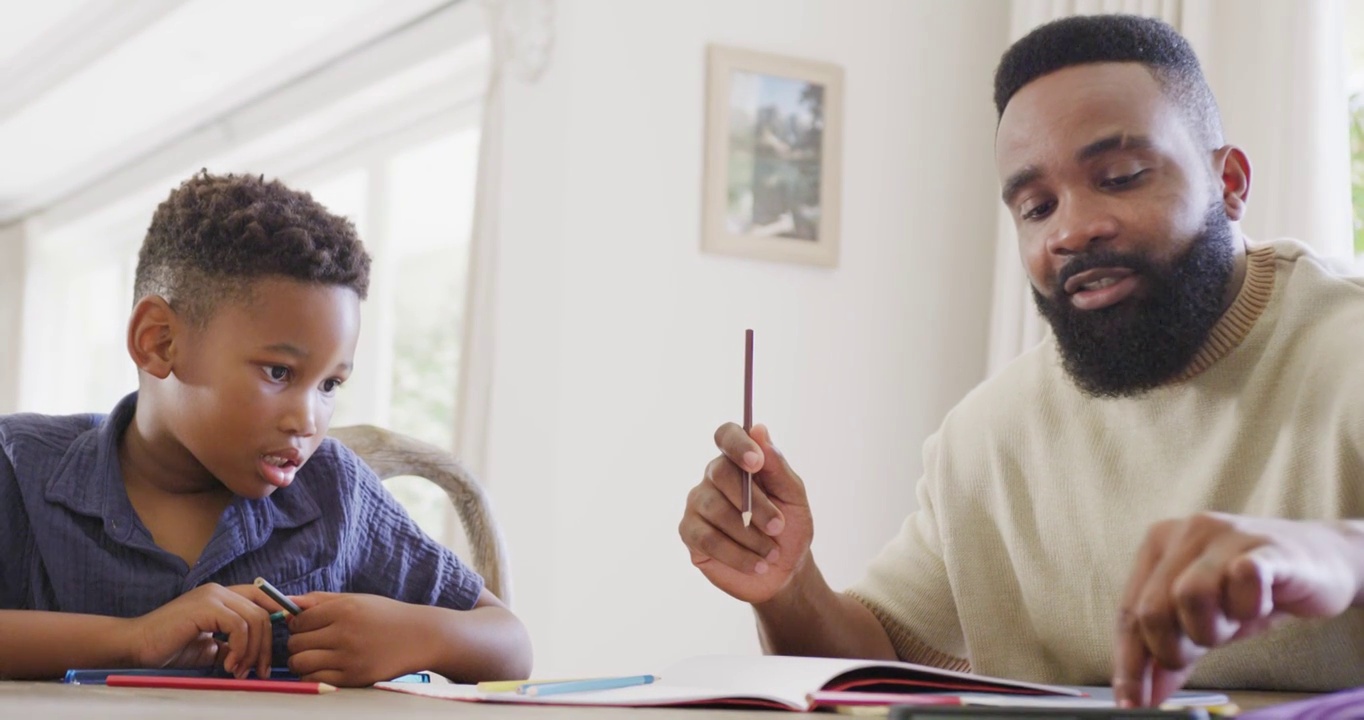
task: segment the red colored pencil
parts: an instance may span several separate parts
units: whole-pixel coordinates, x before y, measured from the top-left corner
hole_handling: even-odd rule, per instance
[[[300,694],[318,694],[334,692],[338,688],[326,683],[279,680],[153,676],[111,675],[106,679],[107,686],[120,687],[184,689],[271,692]]]

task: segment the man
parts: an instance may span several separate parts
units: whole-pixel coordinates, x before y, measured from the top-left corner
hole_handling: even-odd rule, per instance
[[[764,649],[772,653],[893,658],[1020,679],[1073,684],[1111,683],[1123,705],[1157,704],[1180,686],[1323,691],[1364,684],[1364,593],[1364,510],[1364,331],[1364,281],[1336,276],[1298,242],[1249,243],[1235,225],[1245,211],[1251,176],[1247,155],[1224,141],[1217,107],[1188,43],[1164,23],[1130,16],[1073,17],[1038,28],[1006,51],[996,75],[997,166],[1037,305],[1053,329],[1053,336],[967,395],[926,443],[916,510],[859,583],[843,594],[828,588],[811,556],[812,520],[802,483],[760,425],[749,435],[730,423],[715,433],[721,452],[690,496],[679,530],[695,565],[723,591],[754,605]],[[755,473],[752,527],[743,527],[738,511],[741,468]]]

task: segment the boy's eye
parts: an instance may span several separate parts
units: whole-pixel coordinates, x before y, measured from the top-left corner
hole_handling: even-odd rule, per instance
[[[343,385],[343,380],[332,378],[324,381],[322,388],[324,393],[330,394]]]
[[[288,379],[289,375],[289,367],[276,365],[274,366],[267,366],[265,370],[270,379],[276,382],[282,382]]]

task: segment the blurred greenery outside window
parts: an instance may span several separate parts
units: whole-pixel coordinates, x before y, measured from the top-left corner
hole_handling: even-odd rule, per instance
[[[333,426],[373,424],[452,450],[468,257],[477,162],[479,131],[475,128],[446,135],[307,187],[330,210],[353,220],[373,258],[369,299],[362,307],[361,345],[377,344],[380,367],[364,367],[365,352],[357,350],[357,367],[350,380],[339,389]],[[426,533],[466,556],[467,546],[451,504],[442,489],[420,478],[392,478],[384,483]]]
[[[1357,259],[1364,260],[1364,0],[1346,0],[1344,7],[1346,19],[1344,44],[1348,55],[1347,77],[1351,160],[1350,167],[1353,216],[1353,247]]]

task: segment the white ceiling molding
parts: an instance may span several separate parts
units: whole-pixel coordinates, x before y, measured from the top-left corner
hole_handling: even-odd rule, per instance
[[[139,0],[135,2],[111,2],[107,0],[91,0],[26,46],[17,61],[0,68],[0,122],[110,51],[126,42],[183,4],[184,0]]]
[[[480,67],[416,90],[390,104],[374,108],[327,128],[321,141],[298,144],[290,150],[262,152],[263,148],[247,147],[241,152],[215,160],[209,169],[216,172],[254,172],[276,177],[325,176],[376,157],[385,157],[404,147],[437,137],[456,128],[477,126],[480,117],[479,112],[485,81],[484,68]]]
[[[458,66],[481,68],[486,59],[486,39],[483,18],[474,3],[453,2],[354,49],[319,68],[272,89],[207,122],[169,139],[143,154],[77,186],[39,196],[24,206],[0,206],[0,224],[41,211],[46,224],[58,225],[91,212],[127,196],[149,188],[165,188],[168,177],[174,180],[205,159],[239,156],[254,143],[266,142],[283,130],[340,105],[384,81],[402,77],[405,73],[445,79],[445,86],[428,90],[445,96],[413,107],[428,115],[448,113],[455,106],[481,94],[481,85],[461,90],[451,79],[465,74]],[[318,141],[317,135],[294,138],[297,143]],[[407,112],[397,112],[398,119],[419,122]],[[390,108],[398,108],[402,100],[388,102]]]

